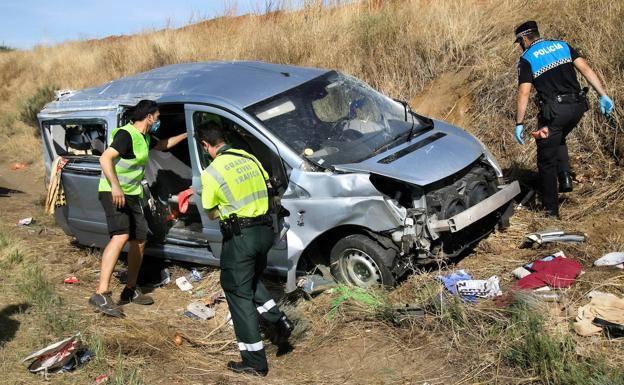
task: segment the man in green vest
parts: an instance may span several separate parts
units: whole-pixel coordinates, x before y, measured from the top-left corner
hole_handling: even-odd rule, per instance
[[[219,218],[223,240],[220,262],[221,272],[220,281],[228,303],[242,360],[241,362],[230,361],[226,366],[233,372],[264,376],[268,373],[268,365],[264,348],[259,329],[258,314],[276,327],[278,345],[286,344],[293,328],[285,314],[281,312],[260,279],[267,264],[267,254],[273,244],[274,234],[269,210],[268,174],[254,156],[242,150],[233,149],[224,142],[224,136],[220,127],[212,121],[199,126],[196,132],[196,138],[213,160],[209,166],[201,173],[202,189],[202,204],[211,219]]]
[[[103,252],[99,284],[95,294],[89,299],[89,303],[95,310],[111,316],[121,317],[124,315],[118,304],[125,304],[131,302],[144,305],[152,304],[154,299],[143,294],[136,285],[138,275],[142,260],[148,229],[141,202],[143,191],[142,183],[150,149],[166,151],[187,138],[186,133],[157,141],[152,138],[151,134],[155,134],[160,126],[158,104],[151,100],[141,100],[131,112],[131,123],[112,131],[110,144],[100,157],[102,172],[99,185],[99,199],[105,211],[110,240]],[[111,277],[119,256],[126,243],[129,243],[127,283],[121,294],[119,303],[114,303],[109,287]]]

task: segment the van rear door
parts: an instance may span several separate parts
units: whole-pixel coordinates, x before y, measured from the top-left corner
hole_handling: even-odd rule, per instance
[[[45,110],[39,114],[44,156],[47,174],[49,177],[52,161],[60,155],[68,160],[63,170],[61,180],[65,195],[66,204],[56,208],[55,213],[56,221],[68,235],[73,235],[81,245],[104,247],[109,239],[104,211],[98,199],[98,188],[101,171],[99,157],[106,147],[107,141],[108,129],[116,127],[118,123],[119,110],[115,107],[93,111],[69,111],[49,112]]]

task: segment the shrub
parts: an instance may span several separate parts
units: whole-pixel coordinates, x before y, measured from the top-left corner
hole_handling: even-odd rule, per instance
[[[46,103],[54,100],[55,96],[54,90],[57,88],[48,84],[37,89],[33,95],[24,101],[22,103],[20,107],[19,118],[25,123],[38,128],[38,122],[37,115]],[[35,133],[39,133],[38,129]]]

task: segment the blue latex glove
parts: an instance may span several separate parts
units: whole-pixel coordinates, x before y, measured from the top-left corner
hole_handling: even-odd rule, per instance
[[[599,100],[600,108],[602,114],[607,117],[611,114],[612,110],[613,110],[614,104],[611,98],[610,98],[606,95],[602,95]]]
[[[520,125],[516,125],[515,129],[515,133],[514,135],[516,140],[519,144],[524,145],[523,134],[523,132],[524,128],[522,124],[518,124]]]

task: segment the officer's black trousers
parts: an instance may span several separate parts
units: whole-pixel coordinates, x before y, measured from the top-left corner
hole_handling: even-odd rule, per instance
[[[559,204],[558,197],[558,174],[562,172],[570,172],[570,165],[566,137],[578,123],[582,117],[585,111],[585,103],[561,104],[556,103],[550,107],[551,117],[548,121],[540,120],[539,125],[539,129],[547,125],[549,132],[549,136],[544,139],[537,139],[537,164],[539,173],[541,189],[542,203],[544,207],[549,213],[558,215]]]
[[[271,323],[278,321],[282,314],[260,279],[267,264],[267,254],[272,245],[274,236],[272,228],[264,225],[242,229],[241,234],[224,241],[220,260],[221,272],[220,280],[228,303],[241,356],[244,363],[258,369],[267,369],[267,360],[259,329],[258,314]]]

